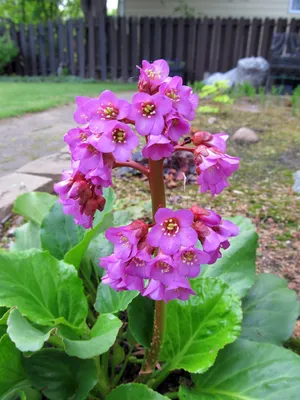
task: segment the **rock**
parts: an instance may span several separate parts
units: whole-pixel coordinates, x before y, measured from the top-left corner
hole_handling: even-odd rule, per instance
[[[296,171],[293,175],[294,179],[295,182],[293,186],[293,190],[297,193],[300,193],[300,170]]]
[[[37,190],[41,191],[52,192],[53,190],[53,183],[50,178],[18,173],[13,173],[8,175],[7,175],[0,178],[0,220],[7,216],[11,211],[14,202],[17,197],[24,192],[28,192]]]
[[[250,57],[248,58],[244,58],[239,60],[237,65],[236,74],[236,83],[241,83],[247,82],[257,88],[261,86],[265,83],[268,73],[270,65],[267,60],[262,57]]]
[[[208,124],[212,125],[213,124],[217,122],[217,118],[215,117],[212,117],[208,118]]]
[[[222,73],[218,72],[211,75],[206,79],[203,82],[208,85],[213,85],[217,82],[222,81],[227,81],[229,86],[230,87],[231,87],[235,84],[236,80],[236,68],[235,68],[231,70],[230,70],[225,73]]]
[[[259,141],[259,138],[255,132],[251,129],[246,127],[242,127],[235,132],[231,138],[234,141],[241,144],[251,144],[255,143]]]
[[[61,179],[62,170],[70,169],[71,165],[70,153],[66,152],[67,148],[63,148],[60,152],[52,154],[51,155],[39,158],[21,167],[17,172],[47,177],[51,178],[55,182]]]

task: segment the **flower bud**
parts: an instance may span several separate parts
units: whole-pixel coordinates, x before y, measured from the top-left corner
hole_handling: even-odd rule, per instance
[[[210,132],[203,131],[199,131],[194,134],[192,138],[192,141],[195,146],[199,146],[199,145],[203,144],[208,141],[212,138],[212,134],[208,133]]]

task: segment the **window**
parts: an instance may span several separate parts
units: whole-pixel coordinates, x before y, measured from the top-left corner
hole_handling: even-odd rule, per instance
[[[290,0],[290,5],[289,12],[292,13],[300,13],[300,0]]]

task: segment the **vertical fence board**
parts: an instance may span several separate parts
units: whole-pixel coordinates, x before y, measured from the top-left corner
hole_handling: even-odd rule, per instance
[[[141,23],[141,41],[140,39],[141,45],[141,54],[143,58],[144,59],[149,60],[150,58],[150,20],[148,17],[144,17],[140,19]]]
[[[176,45],[176,57],[179,61],[183,61],[184,57],[184,36],[185,26],[185,22],[184,18],[179,17],[177,25]]]
[[[131,67],[130,72],[131,76],[136,76],[137,74],[136,67],[140,62],[138,50],[138,21],[136,17],[132,17],[129,19],[130,35],[130,65]]]
[[[83,19],[79,19],[77,25],[78,23],[77,30],[77,44],[78,64],[78,69],[79,75],[81,78],[85,78],[85,30],[84,21]]]
[[[153,46],[154,48],[154,59],[158,59],[162,57],[162,35],[161,22],[161,18],[157,17],[154,20],[154,28],[155,38]]]
[[[230,57],[232,45],[232,36],[233,22],[232,18],[229,18],[223,21],[224,25],[224,46],[221,46],[222,50],[222,56],[220,59],[220,70],[222,71],[226,71],[229,69],[230,61]]]
[[[208,20],[209,19],[205,18],[203,20],[199,20],[198,25],[197,37],[196,46],[196,50],[195,71],[195,80],[202,80],[205,70],[205,64],[206,48],[207,44],[208,26]]]
[[[279,18],[276,25],[277,25],[276,28],[276,32],[281,33],[282,33],[286,32],[288,24],[288,20],[287,19]]]
[[[18,37],[15,25],[14,23],[11,23],[10,27],[10,31],[11,37],[15,44],[18,48],[20,47],[19,44]],[[21,73],[20,55],[18,54],[13,64],[14,64],[14,72],[18,75],[22,74]]]
[[[251,20],[249,19],[245,19],[245,22],[242,37],[242,47],[241,58],[243,58],[249,56],[248,54],[249,42],[249,37],[251,25]]]
[[[29,24],[28,30],[29,42],[29,50],[30,54],[31,66],[30,75],[37,75],[37,71],[35,45],[35,30],[33,24]]]
[[[48,26],[48,32],[49,56],[49,60],[50,74],[55,75],[56,73],[57,68],[56,67],[55,53],[54,34],[54,26],[52,21],[48,21],[47,28]]]
[[[261,32],[262,26],[262,20],[260,19],[254,18],[252,22],[251,33],[250,43],[249,48],[249,56],[257,56],[259,51],[259,45]]]
[[[213,28],[211,46],[210,62],[209,67],[209,72],[213,73],[217,71],[218,62],[219,58],[220,46],[221,24],[221,22],[220,18],[217,18],[213,20]]]
[[[106,27],[106,22],[105,18],[103,14],[101,14],[99,18],[99,33],[98,44],[97,48],[99,49],[100,57],[100,65],[101,79],[106,81],[107,77],[107,50]]]
[[[20,38],[21,56],[21,63],[23,66],[24,74],[27,75],[28,75],[29,71],[28,70],[28,55],[27,48],[28,50],[27,44],[25,28],[24,24],[20,24],[19,26]]]
[[[118,64],[117,66],[118,60],[117,56],[118,48],[117,33],[116,20],[113,16],[109,18],[110,24],[110,28],[109,32],[110,36],[110,44],[109,48],[110,54],[110,66],[111,76],[113,80],[116,80],[118,75]]]
[[[128,44],[127,23],[127,19],[124,17],[120,17],[119,22],[120,20],[120,41],[121,69],[121,75],[122,79],[126,82],[128,79]]]
[[[297,19],[293,18],[290,23],[290,32],[293,33],[299,33],[300,31],[300,19]]]
[[[268,59],[268,55],[272,39],[273,33],[275,26],[275,20],[273,19],[266,18],[263,25],[263,34],[261,46],[260,55],[261,56]]]
[[[187,74],[187,80],[189,81],[193,81],[194,77],[194,64],[196,48],[196,19],[192,18],[190,19],[189,20],[189,26],[188,43],[187,64],[186,72]]]
[[[48,71],[47,70],[47,65],[45,47],[45,32],[44,25],[43,23],[39,23],[38,28],[38,32],[39,52],[39,71],[42,76],[46,76]]]
[[[58,62],[59,64],[63,64],[63,66],[66,62],[65,53],[65,27],[62,22],[62,21],[59,20],[57,24],[57,28],[58,44],[58,58],[59,56]]]
[[[73,28],[73,22],[71,19],[67,21],[67,35],[68,41],[67,39],[68,56],[68,60],[69,68],[71,75],[75,75],[76,71],[75,70],[74,48]]]
[[[167,60],[171,60],[173,56],[172,52],[173,46],[173,19],[169,17],[169,18],[166,19],[166,29],[165,42],[166,46],[165,49],[165,57]]]

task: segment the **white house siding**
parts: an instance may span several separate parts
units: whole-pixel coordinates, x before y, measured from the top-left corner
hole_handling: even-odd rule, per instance
[[[162,17],[169,16],[180,16],[180,12],[174,12],[175,8],[180,4],[187,4],[190,10],[194,11],[194,17],[200,17],[204,16],[213,17],[245,17],[249,18],[256,17],[263,18],[267,17],[272,18],[300,18],[300,13],[293,13],[289,12],[290,4],[290,0],[123,0],[124,4],[124,16],[146,16],[153,17],[158,16]]]

